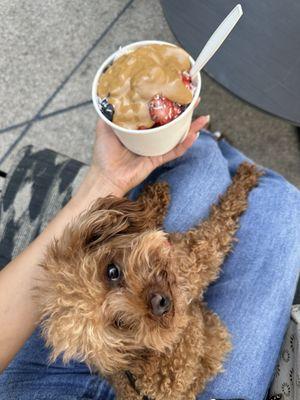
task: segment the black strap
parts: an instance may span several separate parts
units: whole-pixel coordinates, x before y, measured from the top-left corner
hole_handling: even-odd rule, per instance
[[[133,388],[138,395],[140,395],[140,392],[136,386],[136,379],[133,374],[129,371],[125,371],[125,375],[127,378],[131,387]],[[151,399],[147,396],[143,396],[142,400],[154,400],[152,399]]]

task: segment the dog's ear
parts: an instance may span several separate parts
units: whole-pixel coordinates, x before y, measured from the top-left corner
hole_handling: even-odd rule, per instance
[[[154,228],[153,219],[150,217],[152,212],[145,203],[139,200],[135,201],[132,201],[125,198],[120,198],[113,196],[109,196],[107,197],[97,199],[89,209],[89,210],[82,214],[76,227],[80,231],[81,241],[86,246],[91,247],[104,242],[110,238],[119,234],[124,233],[130,234],[142,232]]]
[[[121,198],[113,196],[109,196],[97,199],[92,205],[79,219],[73,230],[73,238],[76,232],[80,231],[80,242],[89,247],[102,243],[112,237],[121,233],[133,234],[155,229],[161,226],[168,207],[170,198],[168,184],[160,182],[146,187],[136,201],[132,201],[126,198]]]

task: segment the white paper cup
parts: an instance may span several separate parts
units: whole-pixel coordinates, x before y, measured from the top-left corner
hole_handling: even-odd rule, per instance
[[[165,125],[159,127],[141,130],[135,130],[129,129],[116,125],[104,116],[100,109],[97,94],[98,81],[100,76],[107,66],[111,64],[114,59],[129,51],[141,46],[156,44],[165,44],[174,46],[174,44],[162,41],[149,40],[147,41],[141,41],[130,44],[118,50],[105,60],[98,70],[93,81],[92,92],[92,97],[94,106],[101,119],[112,128],[116,135],[126,148],[137,154],[147,156],[153,156],[165,154],[176,146],[180,142],[184,139],[189,130],[191,124],[194,106],[199,96],[201,87],[201,77],[199,72],[192,82],[195,88],[192,101],[183,113],[173,120]],[[190,57],[191,64],[194,65],[194,59]]]

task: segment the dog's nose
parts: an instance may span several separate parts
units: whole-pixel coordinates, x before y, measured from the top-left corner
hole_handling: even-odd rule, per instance
[[[150,297],[150,303],[152,311],[154,315],[160,316],[166,313],[170,310],[171,305],[171,301],[169,297],[164,294],[158,293],[153,293]]]

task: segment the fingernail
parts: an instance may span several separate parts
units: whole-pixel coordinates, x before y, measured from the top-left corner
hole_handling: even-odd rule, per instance
[[[210,115],[206,115],[205,117],[204,115],[205,121],[206,119],[204,127],[207,128],[209,126],[211,118]]]

